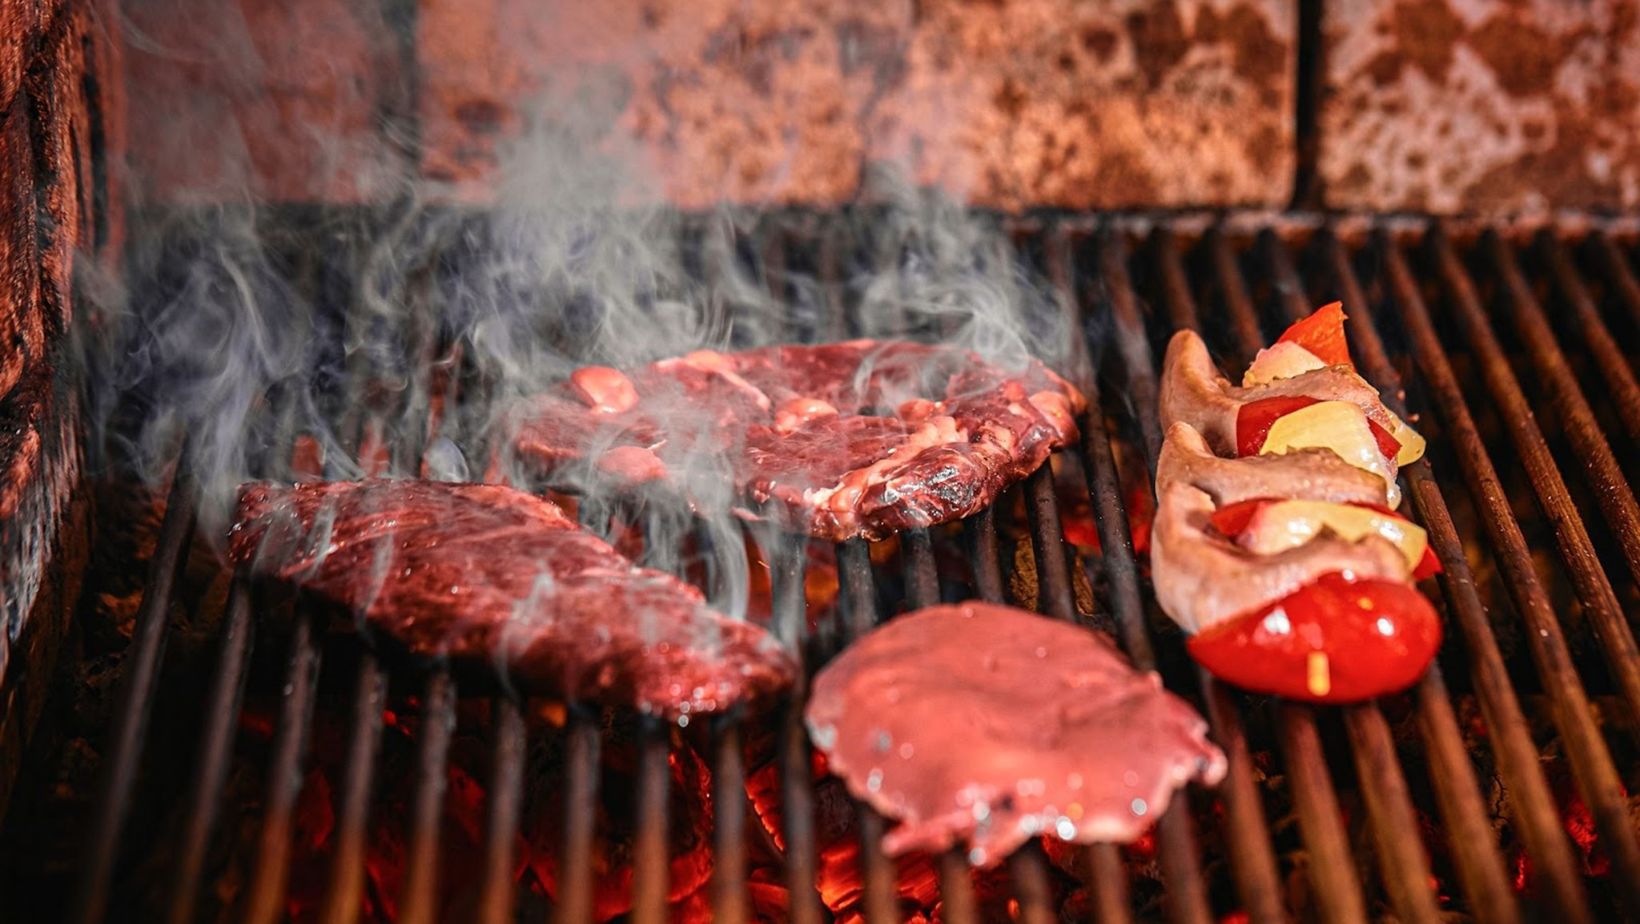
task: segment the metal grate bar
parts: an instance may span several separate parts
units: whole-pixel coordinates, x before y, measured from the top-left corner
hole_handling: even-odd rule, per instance
[[[1136,415],[1144,452],[1152,460],[1159,454],[1163,439],[1160,415],[1151,412],[1158,406],[1158,381],[1149,344],[1143,334],[1143,324],[1127,268],[1127,252],[1123,238],[1107,226],[1099,234],[1097,253],[1097,268],[1111,312],[1116,335],[1110,345],[1119,359],[1131,399],[1140,412]]]
[[[1206,233],[1204,242],[1217,286],[1224,301],[1226,312],[1231,326],[1230,355],[1237,367],[1246,366],[1266,343],[1251,296],[1237,261],[1237,256],[1227,235],[1220,225],[1213,225]]]
[[[1308,872],[1315,889],[1314,897],[1322,919],[1332,922],[1366,922],[1364,897],[1344,831],[1343,816],[1329,776],[1316,727],[1314,709],[1293,703],[1278,703],[1278,723],[1301,834],[1310,855]]]
[[[562,924],[578,924],[583,921],[592,921],[592,844],[599,800],[599,713],[577,703],[569,708],[569,723],[566,730],[567,763],[564,767],[564,841],[559,854],[558,877],[558,912],[553,917]]]
[[[864,918],[873,924],[884,924],[898,920],[895,867],[891,860],[884,854],[881,843],[887,825],[881,815],[862,803],[858,808]],[[848,640],[854,640],[869,632],[876,622],[877,612],[875,584],[871,569],[869,547],[864,540],[850,540],[836,545],[841,597],[844,603]]]
[[[1357,779],[1366,803],[1368,819],[1380,861],[1380,871],[1394,907],[1403,920],[1432,922],[1438,919],[1429,861],[1421,842],[1408,788],[1384,717],[1375,703],[1345,709],[1345,723],[1358,772]],[[1266,255],[1285,322],[1292,323],[1308,314],[1312,305],[1284,242],[1267,228],[1259,242]]]
[[[905,531],[900,537],[906,587],[906,602],[908,609],[914,610],[936,605],[940,602],[938,574],[929,530],[920,528]]]
[[[1113,844],[1093,844],[1085,847],[1082,852],[1083,861],[1088,871],[1092,914],[1091,920],[1100,924],[1121,924],[1132,920],[1127,879],[1120,852]]]
[[[515,877],[513,860],[522,796],[522,783],[526,754],[526,731],[519,703],[509,697],[497,697],[491,701],[492,765],[488,782],[483,871],[475,920],[488,924],[503,924],[514,920]],[[571,741],[566,790],[567,816],[564,844],[578,852],[566,851],[561,869],[559,920],[578,922],[589,918],[592,906],[590,869],[578,869],[578,865],[589,865],[592,830],[591,808],[596,797],[598,736],[596,725],[584,716],[573,712],[569,730]]]
[[[1434,329],[1426,307],[1397,244],[1381,234],[1379,247],[1399,315],[1407,332],[1422,379],[1443,422],[1447,441],[1453,448],[1485,524],[1500,568],[1516,607],[1529,630],[1525,633],[1544,689],[1550,697],[1554,719],[1579,786],[1591,806],[1602,801],[1607,812],[1619,792],[1618,776],[1593,718],[1559,623],[1533,566],[1531,554]],[[1444,560],[1461,546],[1456,550],[1437,548]]]
[[[1025,490],[1028,504],[1032,543],[1038,578],[1039,609],[1054,618],[1074,622],[1079,620],[1071,582],[1063,533],[1057,508],[1053,473],[1050,464],[1045,463],[1025,479]]]
[[[172,884],[167,920],[172,924],[185,924],[195,919],[194,911],[201,887],[201,879],[228,769],[234,729],[248,672],[246,668],[255,633],[250,614],[250,590],[243,577],[235,575],[224,618],[218,668],[210,691],[199,755],[197,759],[185,829]]]
[[[1437,922],[1440,918],[1433,889],[1434,878],[1418,835],[1418,823],[1387,722],[1376,704],[1348,706],[1343,712],[1362,794],[1380,861],[1380,870],[1392,903],[1401,919],[1409,921]]]
[[[745,819],[747,801],[738,712],[732,711],[716,719],[714,733],[714,757],[712,766],[714,797],[714,863],[712,878],[714,921],[741,924],[749,918],[746,887]]]
[[[1640,384],[1601,316],[1594,299],[1566,248],[1552,231],[1545,229],[1537,235],[1536,248],[1547,262],[1561,292],[1570,305],[1583,346],[1599,370],[1610,399],[1607,406],[1611,407],[1633,446],[1640,447]]]
[[[1602,231],[1595,229],[1591,234],[1591,245],[1614,292],[1627,313],[1633,326],[1640,327],[1640,287],[1627,259],[1614,241]]]
[[[1096,524],[1104,552],[1103,561],[1122,645],[1138,669],[1155,671],[1155,657],[1146,628],[1138,574],[1108,435],[1092,415],[1082,423],[1084,457],[1093,461],[1089,467]],[[1197,852],[1195,828],[1189,812],[1188,798],[1182,795],[1173,800],[1158,823],[1157,841],[1170,918],[1176,921],[1201,922],[1212,920]],[[1096,390],[1087,395],[1092,406],[1099,407],[1099,396]],[[1278,907],[1268,909],[1272,918],[1280,916]]]
[[[255,867],[244,903],[242,919],[253,924],[272,924],[284,915],[294,808],[303,784],[302,764],[312,717],[321,658],[309,619],[298,614],[293,623],[282,707],[275,734],[264,815],[257,848]]]
[[[327,924],[345,924],[357,920],[362,910],[364,892],[366,833],[375,763],[382,735],[382,713],[386,691],[385,676],[372,653],[365,652],[361,656],[343,788],[331,866],[331,881],[319,919]]]
[[[1215,739],[1226,755],[1229,770],[1220,790],[1229,825],[1231,866],[1243,902],[1252,921],[1271,922],[1285,920],[1281,884],[1261,799],[1253,773],[1251,756],[1238,707],[1230,690],[1202,670],[1197,670]],[[1177,329],[1201,330],[1200,320],[1184,276],[1182,257],[1169,231],[1162,230],[1154,241],[1162,271],[1168,316]],[[1136,317],[1116,327],[1116,336],[1144,340],[1143,323]],[[1160,444],[1146,451],[1148,469],[1154,474]],[[1155,405],[1137,407],[1139,415],[1160,417]],[[1112,461],[1111,488],[1119,494]],[[1100,455],[1094,454],[1095,466]]]
[[[1074,622],[1079,620],[1069,573],[1065,543],[1057,508],[1051,466],[1045,463],[1027,478],[1025,487],[1031,540],[1037,569],[1038,609],[1054,618]],[[1112,844],[1093,844],[1085,848],[1095,880],[1092,889],[1099,896],[1122,896],[1120,916],[1110,917],[1112,909],[1100,905],[1098,920],[1107,922],[1128,920],[1130,913],[1126,906],[1127,874],[1117,846]],[[1042,892],[1033,885],[1039,872],[1035,868],[1045,863],[1039,852],[1022,851],[1011,868],[1021,903]],[[1033,910],[1025,915],[1033,919],[1039,914],[1052,914],[1051,909]]]
[[[1548,520],[1589,622],[1599,638],[1623,700],[1631,730],[1640,732],[1640,653],[1612,587],[1601,566],[1583,522],[1535,419],[1532,408],[1509,366],[1506,355],[1493,334],[1473,284],[1441,225],[1431,231],[1430,242],[1437,267],[1451,297],[1449,302],[1479,360],[1480,371],[1518,455],[1529,476],[1540,505]],[[1636,888],[1640,890],[1640,868],[1636,868]]]
[[[812,764],[803,715],[807,691],[807,672],[804,668],[807,619],[807,604],[805,588],[806,537],[782,536],[771,553],[772,632],[794,654],[799,666],[793,690],[775,712],[780,722],[778,745],[782,800],[783,844],[789,894],[789,914],[793,924],[821,924],[822,907],[816,887],[818,864],[815,826]]]
[[[1494,232],[1488,232],[1485,247],[1501,280],[1515,328],[1529,355],[1535,378],[1547,392],[1559,422],[1570,443],[1599,506],[1617,538],[1631,575],[1640,582],[1640,509],[1615,456],[1558,343],[1540,304],[1518,267],[1512,247]]]
[[[81,924],[91,924],[103,918],[146,739],[174,584],[186,562],[186,551],[193,532],[198,490],[191,473],[191,453],[184,447],[171,485],[157,545],[151,563],[132,641],[124,659],[117,697],[118,711],[112,720],[112,739],[107,750],[107,768],[101,779],[96,803],[97,809],[70,919]]]
[[[404,890],[399,909],[400,924],[432,924],[437,914],[440,823],[447,784],[447,758],[455,723],[456,688],[447,667],[441,666],[429,675],[423,692],[414,790],[404,874]]]
[[[1256,247],[1263,252],[1270,269],[1276,300],[1282,318],[1289,324],[1306,316],[1316,307],[1311,301],[1297,272],[1287,245],[1273,228],[1264,228],[1257,236]]]
[[[1499,755],[1500,770],[1510,790],[1541,795],[1540,806],[1551,805],[1538,758],[1474,586],[1466,558],[1426,459],[1400,472],[1410,497],[1445,567],[1443,582],[1452,617],[1459,625],[1473,654],[1477,691]],[[1504,875],[1504,866],[1437,661],[1432,663],[1418,687],[1417,698],[1433,785],[1450,834],[1447,840],[1469,903],[1483,920],[1505,922],[1518,920],[1519,909]],[[1341,241],[1330,232],[1323,235],[1324,256],[1333,281],[1348,308],[1349,339],[1366,377],[1379,388],[1389,409],[1404,417],[1408,415],[1398,374],[1385,351],[1372,320],[1372,311]],[[1546,817],[1547,846],[1557,859],[1548,871],[1578,908],[1584,904],[1581,889],[1552,812],[1538,812]]]
[[[929,533],[927,529],[914,529],[901,534],[901,550],[905,560],[904,565],[908,608],[914,610],[939,603],[937,567]],[[942,903],[943,919],[957,923],[978,921],[977,907],[967,862],[960,850],[953,849],[941,853],[936,859]]]
[[[1481,370],[1521,460],[1530,475],[1536,495],[1552,525],[1556,540],[1583,605],[1584,614],[1599,636],[1625,704],[1631,731],[1640,733],[1640,651],[1577,510],[1542,435],[1533,419],[1531,408],[1487,324],[1473,286],[1442,228],[1438,224],[1431,234],[1437,263],[1469,342],[1478,351]],[[1630,909],[1640,909],[1640,848],[1620,788],[1612,788],[1589,800],[1606,850],[1613,861],[1615,878]]]
[[[1001,573],[993,504],[964,521],[964,535],[969,549],[969,560],[974,569],[975,592],[978,599],[994,603],[1004,603],[1004,586]]]
[[[632,920],[635,924],[662,924],[667,920],[669,879],[667,790],[669,774],[667,731],[660,721],[645,719],[640,735],[636,799],[638,823],[634,846],[634,874]]]
[[[1047,861],[1038,843],[1032,840],[1015,852],[1008,861],[1019,904],[1019,914],[1015,920],[1028,924],[1052,924],[1057,918],[1052,902],[1052,897],[1047,870]]]

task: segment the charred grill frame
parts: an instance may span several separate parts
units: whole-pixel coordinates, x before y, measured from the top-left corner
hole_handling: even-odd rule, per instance
[[[1640,665],[1630,624],[1577,501],[1532,408],[1553,407],[1631,573],[1640,580],[1640,517],[1626,473],[1565,350],[1587,349],[1623,433],[1640,447],[1640,387],[1586,280],[1640,323],[1640,285],[1620,244],[1599,226],[1577,236],[1546,228],[1524,244],[1552,292],[1574,310],[1552,325],[1508,229],[1415,221],[1191,220],[1056,216],[1009,223],[1060,293],[1100,372],[1082,385],[1091,400],[1075,458],[1086,478],[1103,551],[1104,599],[1122,647],[1140,668],[1162,666],[1168,685],[1202,705],[1230,767],[1221,789],[1224,839],[1238,903],[1254,921],[1283,920],[1288,896],[1255,770],[1249,724],[1260,705],[1184,665],[1176,633],[1157,632],[1132,546],[1113,440],[1130,440],[1153,471],[1161,435],[1155,411],[1158,330],[1193,327],[1238,365],[1314,303],[1295,254],[1346,303],[1359,367],[1398,415],[1424,410],[1438,423],[1442,478],[1426,459],[1402,471],[1410,506],[1447,569],[1441,580],[1448,648],[1409,696],[1464,907],[1479,920],[1516,921],[1523,914],[1441,666],[1463,650],[1513,824],[1533,868],[1534,907],[1583,923],[1611,910],[1594,897],[1640,914],[1640,855],[1618,766],[1591,709],[1589,679],[1569,648],[1565,614],[1557,613],[1453,359],[1460,355],[1497,408],[1625,705],[1640,717]],[[436,841],[458,695],[492,696],[485,860],[474,919],[496,923],[516,919],[512,856],[527,755],[521,702],[434,665],[405,669],[364,649],[355,660],[330,659],[308,617],[268,629],[246,581],[235,578],[225,612],[165,914],[171,922],[194,920],[213,831],[217,826],[254,644],[281,648],[284,688],[257,856],[240,899],[245,921],[280,920],[287,887],[292,819],[325,661],[352,671],[351,745],[337,790],[331,870],[320,919],[339,923],[360,917],[367,825],[389,680],[419,688],[424,719],[406,846],[403,921],[433,921],[438,898]],[[1364,923],[1378,891],[1403,921],[1439,920],[1432,867],[1389,720],[1377,702],[1333,709],[1275,702],[1271,719],[1305,851],[1310,897],[1321,920]],[[72,921],[103,921],[117,892],[174,596],[193,530],[199,487],[184,447],[127,657]],[[1591,896],[1546,778],[1539,748],[1468,559],[1448,490],[1467,495],[1519,621],[1572,774],[1593,816],[1615,894]],[[815,891],[814,788],[801,718],[804,682],[768,716],[777,728],[791,921],[816,924],[828,916]],[[557,921],[590,920],[599,737],[595,714],[572,706],[565,728],[569,755]],[[712,723],[716,863],[710,887],[715,920],[746,921],[746,809],[741,717],[730,713]],[[667,920],[666,731],[649,724],[640,751],[633,921]],[[1157,823],[1157,852],[1169,921],[1214,921],[1189,799],[1180,795]],[[1054,484],[1046,466],[1022,484],[1043,614],[1079,619]],[[807,222],[773,216],[774,231],[746,244],[772,286],[786,255],[804,248],[834,295],[843,271],[839,243]],[[814,664],[825,639],[804,639],[803,542],[784,536],[771,559],[775,634]],[[841,636],[855,638],[884,616],[866,543],[837,545]],[[893,866],[876,844],[886,820],[861,808],[863,915],[868,922],[898,920]],[[1096,920],[1130,920],[1129,885],[1118,848],[1097,844],[1082,851]],[[993,508],[964,522],[976,597],[1001,601],[1007,592]],[[1046,857],[1032,845],[1008,861],[1021,920],[1053,921]],[[906,604],[937,603],[941,589],[928,531],[900,534]],[[979,919],[961,855],[936,857],[946,921]],[[1359,867],[1340,801],[1339,770],[1358,786],[1377,869]],[[846,331],[845,307],[834,298],[792,329],[826,340]],[[1335,769],[1325,744],[1336,713],[1349,764]],[[1225,331],[1207,329],[1196,295],[1213,293]],[[1255,297],[1247,268],[1270,281],[1269,298]],[[393,446],[401,472],[422,447]],[[1536,401],[1519,377],[1529,370],[1544,392]],[[1499,334],[1527,347],[1521,366]],[[1496,286],[1495,311],[1476,280]],[[1133,269],[1149,283],[1142,302]],[[1560,346],[1573,330],[1583,343]]]

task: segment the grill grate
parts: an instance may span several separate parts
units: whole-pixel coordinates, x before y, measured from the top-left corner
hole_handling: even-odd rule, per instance
[[[1157,824],[1156,848],[1168,920],[1204,923],[1239,906],[1254,921],[1282,920],[1303,901],[1324,921],[1366,921],[1380,900],[1406,922],[1441,919],[1415,795],[1381,703],[1329,709],[1245,697],[1189,666],[1178,634],[1153,619],[1131,538],[1116,445],[1128,443],[1152,472],[1160,445],[1155,348],[1173,328],[1197,328],[1231,365],[1247,362],[1274,329],[1308,311],[1322,292],[1345,299],[1359,365],[1397,413],[1433,410],[1441,478],[1425,459],[1403,471],[1407,497],[1441,559],[1449,641],[1443,662],[1464,676],[1455,694],[1438,663],[1396,707],[1411,709],[1457,891],[1452,903],[1484,921],[1518,921],[1523,908],[1459,720],[1462,696],[1472,694],[1532,882],[1529,910],[1579,923],[1640,905],[1640,853],[1613,747],[1628,755],[1640,710],[1640,658],[1621,598],[1640,577],[1640,512],[1623,465],[1640,443],[1640,389],[1615,324],[1640,329],[1640,290],[1621,244],[1598,230],[1578,240],[1548,229],[1525,243],[1487,229],[1475,241],[1467,229],[1217,224],[1205,228],[1069,218],[1011,228],[1060,293],[1102,374],[1082,384],[1092,404],[1082,444],[1061,460],[1085,475],[1101,545],[1102,606],[1129,657],[1201,703],[1230,762],[1215,815],[1192,813],[1191,798],[1177,798]],[[527,754],[524,702],[437,665],[390,670],[370,653],[334,657],[309,619],[261,619],[246,583],[236,580],[228,597],[166,909],[168,921],[196,919],[213,832],[220,824],[238,714],[257,641],[283,650],[285,676],[257,847],[241,900],[246,921],[284,918],[293,820],[323,671],[349,672],[352,710],[322,921],[357,921],[365,892],[366,839],[390,682],[419,692],[421,721],[398,914],[406,922],[434,921],[444,892],[437,839],[460,697],[488,695],[491,736],[481,880],[474,884],[478,921],[517,920],[516,868]],[[196,486],[184,448],[128,660],[73,920],[102,921],[115,896],[165,642],[166,619],[192,530]],[[884,614],[869,545],[858,540],[837,545],[841,622],[804,639],[804,539],[771,540],[772,630],[817,665],[833,646],[868,631]],[[790,919],[807,924],[829,918],[817,892],[816,805],[799,688],[774,711]],[[568,752],[556,921],[591,919],[601,716],[572,705],[563,732]],[[728,714],[711,725],[715,863],[710,892],[714,920],[749,920],[745,722]],[[841,275],[847,255],[823,220],[783,217],[748,247],[772,286],[784,265],[811,267],[828,283],[793,309],[792,335],[834,340],[848,332]],[[640,731],[632,921],[668,919],[668,730],[650,722]],[[1058,619],[1080,619],[1053,477],[1045,467],[1022,485],[1041,612]],[[1592,895],[1544,769],[1563,759],[1592,818],[1609,868]],[[887,821],[860,805],[862,916],[869,922],[899,920],[894,865],[876,843]],[[1581,610],[1578,621],[1553,604],[1554,567],[1536,563],[1518,508],[1496,466],[1513,475],[1517,457]],[[1099,844],[1082,850],[1092,917],[1103,922],[1132,919],[1130,884],[1121,849]],[[1007,585],[994,509],[964,524],[974,597],[1003,601]],[[1265,737],[1275,746],[1304,854],[1308,896],[1277,860],[1286,819],[1274,815],[1258,758]],[[1007,866],[1021,921],[1056,921],[1047,856],[1033,844]],[[943,590],[928,530],[901,536],[899,575],[910,607],[939,601]],[[982,912],[960,854],[936,857],[944,921],[978,921]],[[1616,541],[1598,546],[1534,411],[1551,414],[1577,465],[1569,469]],[[1533,668],[1511,676],[1495,626],[1518,618]],[[1546,700],[1560,749],[1550,758],[1534,739],[1525,698]],[[1204,842],[1228,860],[1233,893],[1211,889]],[[1489,614],[1482,594],[1494,566],[1514,614]],[[1604,664],[1577,658],[1568,635],[1593,629]],[[1590,698],[1618,702],[1607,738]],[[1509,444],[1487,444],[1482,425],[1495,414]],[[1488,545],[1464,544],[1469,514],[1479,519]],[[1615,451],[1601,424],[1606,411],[1628,442]],[[1611,397],[1596,410],[1583,390],[1590,377]],[[403,471],[421,448],[392,447]],[[1343,806],[1360,803],[1365,824],[1348,824]],[[1551,322],[1547,298],[1571,309]],[[459,434],[455,413],[436,426]]]

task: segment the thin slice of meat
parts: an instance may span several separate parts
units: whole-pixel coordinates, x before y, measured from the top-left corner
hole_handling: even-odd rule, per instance
[[[1343,401],[1359,407],[1368,417],[1393,435],[1402,423],[1384,406],[1377,391],[1348,366],[1328,366],[1252,387],[1236,387],[1221,375],[1199,334],[1183,329],[1171,338],[1164,359],[1158,408],[1164,427],[1180,421],[1191,424],[1218,454],[1229,456],[1237,455],[1237,417],[1242,406],[1256,400],[1278,397],[1306,397],[1324,401]]]
[[[632,370],[584,367],[554,392],[534,398],[521,412],[513,441],[513,451],[555,483],[566,486],[663,484],[697,500],[703,492],[732,489],[742,516],[778,515],[793,528],[824,539],[881,538],[893,532],[959,519],[985,508],[1005,486],[1035,470],[1054,449],[1074,442],[1085,400],[1076,389],[1035,360],[1012,372],[961,349],[893,341],[858,340],[817,346],[774,346],[733,353],[699,351]]]
[[[1185,482],[1163,485],[1152,536],[1151,563],[1158,604],[1188,632],[1195,633],[1253,611],[1293,593],[1326,573],[1343,572],[1357,578],[1407,582],[1413,570],[1395,544],[1373,535],[1352,543],[1327,532],[1297,547],[1267,555],[1256,554],[1210,531],[1210,518],[1217,507],[1209,494]]]
[[[256,577],[290,584],[363,618],[369,627],[420,656],[441,656],[492,665],[530,692],[572,700],[627,706],[674,720],[764,698],[790,685],[795,664],[764,630],[709,610],[698,590],[670,575],[638,567],[598,538],[581,530],[547,500],[506,487],[421,481],[372,480],[281,485],[253,483],[242,486],[237,522],[230,535],[230,554]]]
[[[1243,500],[1272,497],[1295,498],[1388,506],[1387,486],[1381,477],[1355,466],[1329,450],[1317,448],[1297,450],[1285,454],[1229,458],[1216,456],[1204,438],[1190,424],[1180,421],[1168,427],[1157,465],[1156,486],[1160,494],[1176,483],[1188,484],[1209,494],[1216,506],[1226,506]]]
[[[1188,704],[1164,690],[1156,674],[1136,671],[1106,640],[1076,625],[997,605],[973,603],[932,607],[897,618],[860,639],[817,675],[805,718],[813,739],[854,794],[901,824],[885,836],[886,852],[938,851],[961,842],[975,865],[993,865],[1031,837],[1044,834],[1081,842],[1133,842],[1164,810],[1175,789],[1194,779],[1214,785],[1225,773],[1225,757],[1206,738],[1206,722]]]

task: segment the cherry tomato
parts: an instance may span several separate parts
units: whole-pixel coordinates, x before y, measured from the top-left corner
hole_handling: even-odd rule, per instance
[[[1320,399],[1307,396],[1277,396],[1248,402],[1239,408],[1237,420],[1237,453],[1241,456],[1253,456],[1259,454],[1275,421],[1302,408],[1318,403]],[[1391,433],[1369,417],[1368,424],[1380,450],[1387,459],[1394,460],[1399,453],[1401,444]]]
[[[1279,601],[1201,632],[1189,641],[1190,654],[1214,675],[1244,689],[1306,701],[1329,703],[1353,702],[1401,690],[1419,678],[1440,645],[1442,630],[1433,605],[1412,587],[1379,580],[1350,581],[1344,573],[1326,575]]]
[[[1292,342],[1302,347],[1328,365],[1338,365],[1353,366],[1348,350],[1344,324],[1346,318],[1341,302],[1334,302],[1317,309],[1308,316],[1294,323],[1278,338],[1278,342]]]

